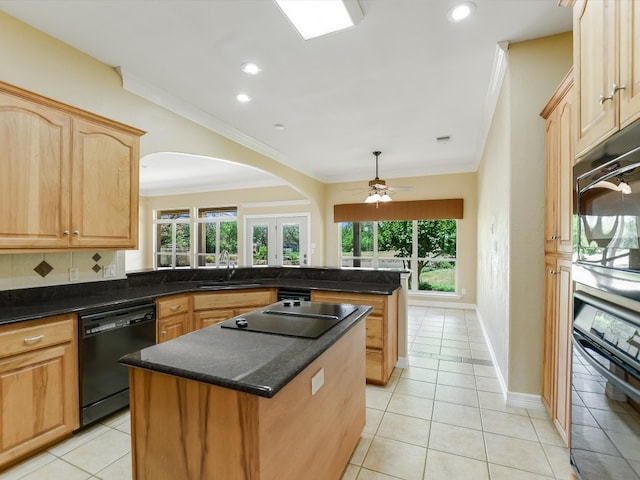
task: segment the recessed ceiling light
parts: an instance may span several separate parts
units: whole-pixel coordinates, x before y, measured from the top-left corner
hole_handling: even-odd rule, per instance
[[[355,26],[364,16],[357,0],[274,0],[295,28],[305,40],[317,37],[340,30]]]
[[[259,74],[257,73],[261,72],[261,68],[256,64],[251,62],[247,62],[242,64],[242,71],[249,74],[254,75]]]
[[[240,102],[245,103],[251,101],[251,97],[248,95],[244,93],[239,93],[238,95],[237,93],[236,99]]]
[[[450,22],[456,23],[461,21],[467,18],[472,12],[475,8],[475,4],[472,2],[464,2],[458,4],[451,9],[448,13],[447,17]]]

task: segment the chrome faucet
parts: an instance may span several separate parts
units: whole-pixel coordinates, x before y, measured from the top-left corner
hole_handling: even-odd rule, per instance
[[[235,266],[231,261],[229,252],[226,250],[222,250],[220,255],[222,262],[224,262],[226,266],[226,280],[229,281],[233,275],[235,271]]]

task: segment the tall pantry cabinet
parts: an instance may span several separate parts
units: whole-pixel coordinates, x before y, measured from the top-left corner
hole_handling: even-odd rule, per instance
[[[571,360],[572,284],[571,276],[572,254],[572,170],[574,163],[574,125],[572,101],[573,89],[573,69],[565,77],[541,113],[545,121],[545,271],[543,323],[544,336],[543,343],[542,400],[562,437],[567,443],[570,424],[571,381],[570,376]]]

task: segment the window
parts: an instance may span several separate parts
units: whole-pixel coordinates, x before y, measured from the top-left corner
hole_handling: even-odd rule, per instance
[[[191,263],[191,234],[190,213],[189,209],[179,209],[175,210],[164,210],[156,212],[155,226],[156,238],[156,268],[167,268],[190,267]]]
[[[341,222],[341,266],[346,267],[389,268],[407,269],[412,272],[410,279],[410,289],[414,291],[432,291],[455,292],[456,274],[457,221],[448,220],[437,220],[380,221],[376,222]]]
[[[156,211],[154,223],[155,227],[156,261],[156,268],[214,267],[225,266],[227,261],[237,264],[238,258],[237,223],[237,210],[234,206],[223,208],[192,208],[165,210]],[[193,210],[196,214],[192,215]]]
[[[215,267],[226,266],[227,261],[237,265],[238,261],[237,216],[237,208],[199,208],[197,222],[197,251],[196,255],[198,267]],[[226,252],[227,256],[222,252]]]

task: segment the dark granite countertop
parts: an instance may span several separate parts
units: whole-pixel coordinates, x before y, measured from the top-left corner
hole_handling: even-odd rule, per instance
[[[119,362],[127,365],[167,374],[271,398],[356,324],[368,315],[372,308],[368,306],[358,306],[357,310],[316,339],[310,339],[222,328],[219,324],[204,328],[169,341],[124,356]]]
[[[374,270],[349,270],[318,268],[240,268],[235,270],[233,282],[224,279],[225,270],[213,270],[151,271],[128,275],[127,279],[5,291],[0,291],[0,325],[70,313],[82,313],[119,305],[153,301],[157,298],[173,294],[269,287],[320,290],[388,295],[400,288],[400,273]]]

